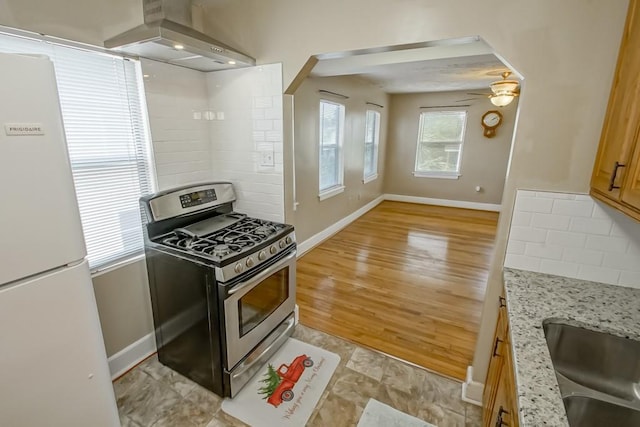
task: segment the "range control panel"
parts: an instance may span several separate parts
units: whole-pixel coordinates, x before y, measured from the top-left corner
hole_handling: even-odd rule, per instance
[[[196,206],[213,201],[217,200],[216,193],[214,189],[207,189],[205,190],[199,191],[181,195],[179,196],[182,208],[186,208]]]

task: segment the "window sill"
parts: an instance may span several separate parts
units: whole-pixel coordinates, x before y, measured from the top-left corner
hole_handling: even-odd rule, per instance
[[[346,186],[342,186],[342,185],[337,187],[333,187],[327,190],[325,190],[318,195],[319,200],[322,201],[337,195],[344,192]]]
[[[449,179],[458,180],[461,175],[456,173],[448,174],[440,174],[436,173],[420,172],[414,171],[413,174],[415,177],[422,178],[430,178],[445,179]]]
[[[145,259],[145,254],[143,250],[142,253],[135,254],[125,258],[111,262],[96,268],[91,269],[91,279],[113,271],[121,268],[128,265]]]
[[[366,184],[375,180],[378,178],[378,174],[376,172],[376,174],[366,177],[363,180],[363,184]]]

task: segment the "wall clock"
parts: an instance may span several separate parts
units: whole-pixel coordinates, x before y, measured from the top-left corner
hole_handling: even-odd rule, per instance
[[[488,138],[494,137],[496,133],[496,129],[501,125],[503,118],[502,114],[496,110],[490,110],[485,113],[482,117],[481,121],[484,131],[484,136]]]

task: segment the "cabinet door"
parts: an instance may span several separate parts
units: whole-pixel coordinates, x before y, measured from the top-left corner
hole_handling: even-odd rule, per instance
[[[515,376],[513,358],[511,350],[510,334],[508,330],[505,332],[504,363],[504,367],[501,376],[501,382],[503,383],[506,394],[506,410],[509,412],[502,417],[502,421],[510,427],[519,427],[519,420],[516,383],[515,382]]]
[[[640,210],[640,144],[636,143],[635,150],[632,156],[632,160],[629,165],[628,169],[621,193],[621,198],[624,203],[636,209]]]
[[[507,329],[507,321],[505,307],[500,306],[500,309],[493,342],[492,354],[485,382],[485,387],[483,395],[483,425],[487,426],[492,425],[493,420],[495,420],[494,411],[502,374],[503,368],[505,361],[504,356],[505,348],[505,337]]]
[[[490,411],[486,411],[486,416],[484,422],[485,427],[519,427],[517,399],[513,366],[508,327],[504,332],[504,341],[500,346],[500,357],[502,361],[501,367],[497,383],[496,393]]]
[[[501,379],[498,389],[495,402],[490,421],[489,426],[494,427],[513,426],[512,421],[514,414],[511,407],[510,390],[506,381],[502,378]],[[507,373],[507,369],[504,368],[502,377]],[[508,368],[506,364],[505,368]]]
[[[614,79],[602,133],[597,157],[595,162],[591,185],[592,189],[613,200],[620,200],[620,192],[618,188],[623,181],[637,136],[640,113],[640,80],[638,76],[640,72],[640,19],[640,9],[635,1],[631,1],[629,7],[626,26],[621,45],[616,72]]]

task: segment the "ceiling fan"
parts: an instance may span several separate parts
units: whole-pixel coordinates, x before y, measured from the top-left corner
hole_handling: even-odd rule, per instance
[[[511,71],[506,71],[501,73],[502,79],[494,82],[490,84],[491,93],[467,93],[470,95],[487,96],[495,106],[502,107],[511,103],[515,97],[519,96],[519,82],[516,80],[508,80],[508,77],[512,74]]]

